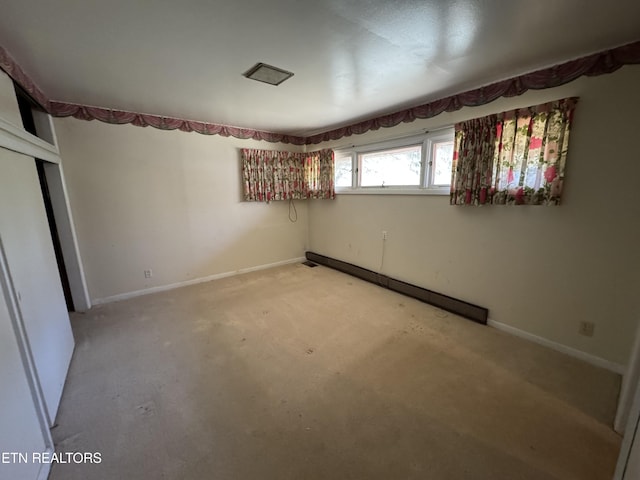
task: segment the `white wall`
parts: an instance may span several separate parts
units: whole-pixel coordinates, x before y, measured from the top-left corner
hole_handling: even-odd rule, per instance
[[[240,148],[257,148],[301,151],[301,147],[173,131],[163,131],[126,125],[111,125],[67,118],[54,120],[73,214],[90,295],[94,301],[132,292],[288,260],[303,256],[306,247],[308,228],[306,201],[296,201],[298,222],[289,222],[287,202],[274,202],[270,204],[242,202]],[[153,277],[145,280],[144,269],[153,269]]]
[[[570,96],[580,96],[570,143],[563,202],[560,207],[520,206],[454,207],[442,196],[340,195],[335,202],[312,202],[309,208],[311,250],[377,271],[380,266],[382,249],[381,230],[388,231],[383,272],[394,277],[489,308],[491,319],[619,364],[626,364],[640,311],[637,297],[640,243],[640,201],[638,197],[640,173],[640,150],[637,145],[640,107],[640,66],[628,66],[613,74],[591,78],[582,78],[560,88],[529,92],[519,97],[499,100],[485,106],[465,109],[433,118],[314,146],[318,148],[373,142],[425,128],[444,126],[466,119]],[[591,338],[578,335],[578,323],[581,319],[596,323],[595,335]]]
[[[23,126],[12,80],[10,78],[6,73],[0,70],[0,118],[1,118],[21,128]]]

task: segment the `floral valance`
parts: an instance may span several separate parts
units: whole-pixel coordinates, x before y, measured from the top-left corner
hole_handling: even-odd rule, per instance
[[[250,201],[268,202],[278,200],[315,198],[335,199],[334,176],[334,154],[332,150],[328,149],[308,153],[254,149],[242,149],[242,167],[244,187],[244,200]]]
[[[545,104],[524,108],[458,123],[456,127],[450,203],[456,205],[512,204],[559,205],[561,200],[570,129],[577,98],[570,98]]]

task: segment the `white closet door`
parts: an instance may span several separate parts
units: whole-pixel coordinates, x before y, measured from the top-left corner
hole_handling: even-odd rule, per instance
[[[19,347],[19,334],[16,328],[17,316],[14,309],[10,315],[9,280],[0,267],[0,330],[0,453],[4,453],[0,466],[0,480],[33,479],[45,478],[50,466],[33,461],[33,454],[52,450],[49,434],[42,431],[44,427],[38,415],[37,402],[33,395],[32,385],[29,385],[28,368]]]
[[[72,353],[74,342],[54,253],[34,159],[0,148],[0,234],[3,240],[8,266],[11,273],[35,367],[44,398],[49,425],[54,422]]]

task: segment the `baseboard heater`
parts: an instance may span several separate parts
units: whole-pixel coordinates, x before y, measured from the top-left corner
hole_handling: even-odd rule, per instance
[[[355,265],[312,252],[306,252],[306,257],[309,261],[332,268],[367,281],[411,297],[482,324],[487,324],[488,309],[420,287],[404,282],[395,279]]]

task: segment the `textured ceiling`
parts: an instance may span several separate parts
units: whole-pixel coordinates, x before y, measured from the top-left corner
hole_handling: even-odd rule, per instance
[[[352,0],[290,0],[214,2],[210,0],[153,1],[109,0],[3,0],[0,14],[0,42],[51,100],[176,117],[298,135],[309,135],[425,102],[640,39],[640,3],[636,0],[540,0],[536,1],[472,0]],[[245,79],[241,74],[260,61],[294,72],[295,76],[277,87]]]

